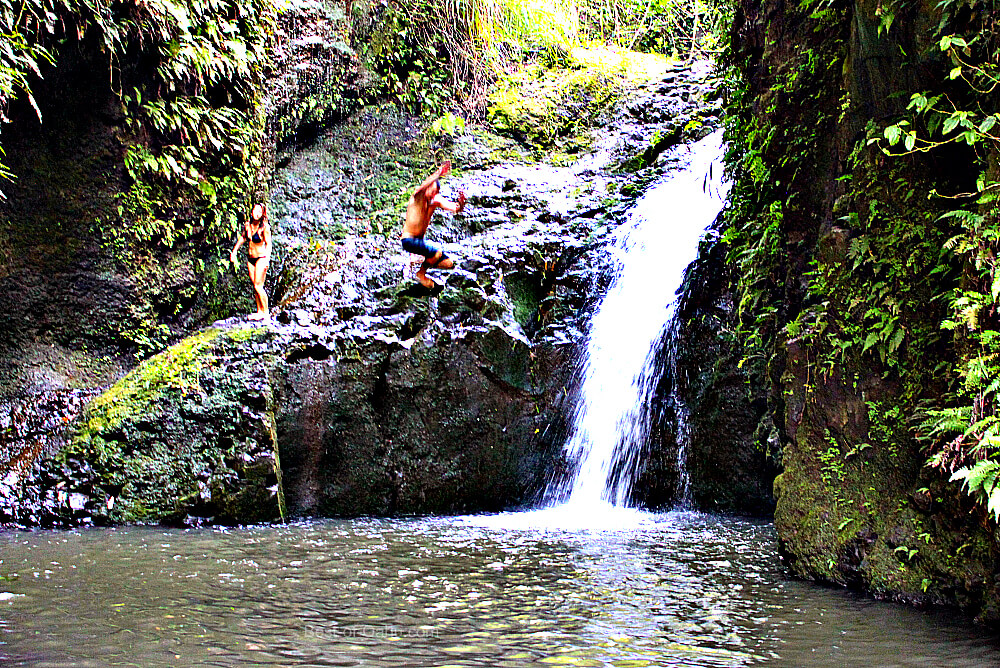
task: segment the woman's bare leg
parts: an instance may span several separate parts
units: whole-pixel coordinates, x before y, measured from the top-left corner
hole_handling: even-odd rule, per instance
[[[255,265],[251,262],[247,262],[249,276],[252,286],[252,292],[254,299],[257,314],[261,309],[255,283]],[[249,319],[257,319],[256,313],[249,315]]]
[[[255,272],[253,281],[255,296],[255,300],[257,304],[258,312],[257,314],[260,319],[265,319],[269,317],[269,308],[268,299],[264,287],[265,276],[269,263],[269,259],[260,259],[255,266]]]

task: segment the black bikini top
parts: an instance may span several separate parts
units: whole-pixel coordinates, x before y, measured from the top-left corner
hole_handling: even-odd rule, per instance
[[[262,227],[258,227],[250,238],[253,243],[258,244],[263,241],[262,233],[263,229]]]

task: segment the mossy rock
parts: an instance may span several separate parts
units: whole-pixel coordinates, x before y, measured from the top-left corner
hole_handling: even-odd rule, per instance
[[[261,327],[205,330],[150,358],[101,395],[85,411],[76,430],[64,447],[40,466],[44,489],[56,490],[53,523],[92,522],[102,524],[157,522],[180,524],[205,521],[246,522],[272,520],[281,517],[280,467],[275,440],[270,375],[276,357],[267,350],[268,329]]]
[[[529,64],[501,83],[489,99],[488,119],[499,133],[517,138],[539,151],[547,152],[559,144],[562,150],[553,154],[557,162],[572,162],[571,155],[589,149],[592,143],[586,135],[602,114],[624,95],[631,84],[661,76],[668,62],[663,57],[606,49],[590,49],[576,48],[553,57]]]

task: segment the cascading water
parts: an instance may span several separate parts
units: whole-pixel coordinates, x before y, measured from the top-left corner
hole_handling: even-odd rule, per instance
[[[567,507],[626,506],[637,461],[649,438],[651,395],[658,380],[654,363],[664,331],[671,321],[676,294],[686,267],[695,258],[700,237],[722,209],[728,188],[721,178],[721,130],[685,149],[690,164],[638,200],[628,222],[617,230],[610,248],[616,262],[612,282],[593,317],[582,363],[581,381],[570,436],[565,448],[567,459],[575,465],[573,475],[549,487],[547,498],[566,502]]]
[[[690,410],[680,394],[679,338],[680,332],[680,321],[675,316],[669,324],[670,329],[666,338],[668,348],[666,352],[666,372],[672,377],[671,390],[668,402],[674,412],[675,440],[677,447],[676,465],[678,477],[675,499],[675,506],[681,509],[691,508],[692,502],[689,472],[687,468],[687,454],[691,436]]]

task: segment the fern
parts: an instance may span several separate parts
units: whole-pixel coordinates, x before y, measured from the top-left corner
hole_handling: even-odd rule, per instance
[[[995,519],[1000,520],[1000,489],[997,485],[997,480],[1000,475],[1000,462],[989,459],[978,462],[973,467],[964,467],[958,470],[949,479],[954,482],[961,481],[964,489],[987,505],[988,512],[992,513]]]
[[[924,416],[919,425],[920,430],[931,436],[947,436],[965,433],[970,421],[972,410],[971,405],[951,408],[925,411]]]

